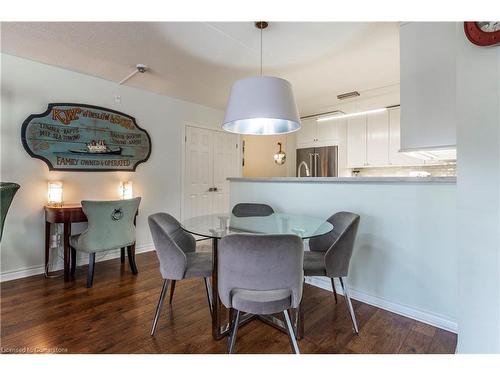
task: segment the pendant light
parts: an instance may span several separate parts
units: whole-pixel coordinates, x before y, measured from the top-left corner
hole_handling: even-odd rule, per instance
[[[268,25],[267,21],[255,22],[255,27],[259,29],[261,34],[260,53],[261,62],[260,67],[260,76],[245,78],[234,83],[231,90],[222,127],[226,131],[239,134],[268,135],[289,133],[301,129],[300,120],[291,85],[288,81],[277,77],[263,76],[262,71],[262,32]]]
[[[286,159],[286,154],[283,150],[282,152],[282,144],[283,143],[279,142],[277,144],[279,147],[278,153],[274,154],[274,162],[278,165],[282,165],[285,163]]]

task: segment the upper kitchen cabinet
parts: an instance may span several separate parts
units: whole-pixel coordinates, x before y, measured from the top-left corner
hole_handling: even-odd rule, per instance
[[[399,152],[400,146],[400,108],[391,108],[386,111],[357,117],[349,118],[347,128],[347,164],[349,168],[374,167],[399,166],[416,166],[424,164],[423,160]]]
[[[401,110],[401,150],[406,151],[441,149],[452,148],[456,147],[456,129],[455,106],[456,90],[455,43],[456,23],[450,22],[419,22],[402,24],[400,28]]]
[[[328,142],[332,144],[337,144],[340,138],[340,133],[345,125],[347,120],[339,119],[337,120],[324,121],[317,124],[317,138],[318,142]]]
[[[317,123],[315,118],[306,119],[301,121],[301,126],[300,130],[296,132],[297,140],[297,146],[305,145],[306,146],[316,141],[317,135]]]
[[[374,114],[367,116],[367,165],[371,165],[380,166],[389,164],[389,115],[387,110],[383,112]]]
[[[316,117],[313,118],[307,119],[301,121],[301,128],[297,133],[297,145],[299,148],[308,147],[317,147],[335,145],[339,144],[340,134],[345,126],[346,120],[335,120],[319,122],[316,121]]]
[[[388,110],[389,130],[389,164],[399,166],[413,166],[417,165],[424,164],[424,160],[415,158],[407,155],[404,153],[400,152],[400,115],[401,111],[400,108],[393,108]]]
[[[364,167],[367,165],[367,116],[351,117],[347,123],[347,164],[349,168]]]

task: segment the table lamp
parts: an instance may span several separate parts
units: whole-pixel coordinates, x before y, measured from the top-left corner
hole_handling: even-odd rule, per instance
[[[119,190],[121,199],[131,199],[133,196],[133,191],[132,182],[130,181],[123,181],[125,182],[121,182]]]
[[[49,181],[48,184],[48,205],[54,207],[62,207],[63,201],[63,183],[60,181]]]

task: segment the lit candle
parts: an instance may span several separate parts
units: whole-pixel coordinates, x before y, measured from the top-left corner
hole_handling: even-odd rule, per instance
[[[57,207],[61,207],[63,202],[63,183],[60,181],[49,181],[48,184],[48,205]]]
[[[119,188],[121,200],[122,199],[130,199],[133,197],[133,193],[132,182],[130,181],[125,181],[120,184],[120,190]]]

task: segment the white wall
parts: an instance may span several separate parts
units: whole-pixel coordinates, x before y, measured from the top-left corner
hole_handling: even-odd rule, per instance
[[[408,183],[327,183],[231,182],[231,205],[241,202],[260,202],[272,205],[277,211],[309,215],[325,218],[336,212],[344,210],[355,212],[362,216],[347,284],[353,289],[353,297],[456,332],[457,304],[457,285],[456,214],[456,185],[452,183],[426,183],[422,182]]]
[[[1,270],[3,279],[16,274],[11,272],[29,269],[34,273],[40,272],[44,257],[44,223],[43,206],[46,202],[47,181],[51,179],[64,181],[64,201],[69,202],[78,202],[83,199],[118,199],[118,183],[123,180],[133,180],[134,196],[143,196],[137,226],[137,244],[139,249],[150,249],[152,243],[147,224],[147,215],[160,211],[167,211],[178,217],[180,213],[181,191],[181,151],[183,127],[187,124],[217,127],[220,123],[224,114],[220,111],[168,97],[124,86],[108,81],[11,56],[1,54],[1,180],[18,182],[21,186],[8,213],[1,245]],[[21,124],[28,115],[45,111],[49,102],[69,102],[91,104],[118,110],[135,117],[139,125],[148,131],[152,140],[152,153],[149,161],[139,166],[136,172],[49,172],[47,166],[41,161],[30,157],[23,148],[20,137]],[[115,103],[114,95],[121,95],[121,103]]]
[[[500,353],[500,47],[478,47],[469,42],[465,35],[462,22],[454,23],[413,23],[401,26],[402,148],[441,146],[454,143],[456,133],[457,155],[457,269],[459,301],[457,308],[458,328],[458,342],[457,351],[461,353]]]
[[[458,353],[500,353],[500,47],[483,48],[473,45],[466,39],[461,22],[456,28],[455,39],[457,54],[457,91],[456,95],[457,109],[457,165],[458,187],[457,194],[458,216],[459,286],[459,298],[461,302],[458,311],[459,324]]]

